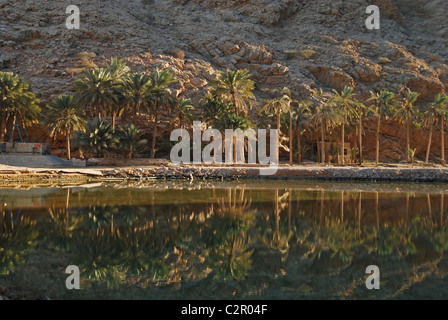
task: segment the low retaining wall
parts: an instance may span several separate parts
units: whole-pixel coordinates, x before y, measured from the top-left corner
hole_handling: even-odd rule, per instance
[[[8,143],[5,143],[5,152],[8,154],[21,154],[42,155],[50,155],[50,144],[42,143],[21,143],[12,142]]]

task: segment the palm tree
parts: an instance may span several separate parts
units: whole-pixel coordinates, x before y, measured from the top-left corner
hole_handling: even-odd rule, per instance
[[[201,114],[202,118],[206,121],[208,125],[215,126],[218,121],[220,120],[221,116],[226,115],[231,113],[233,108],[229,103],[224,101],[220,98],[208,96],[206,96],[200,103]]]
[[[429,128],[429,134],[427,146],[425,161],[426,164],[428,164],[429,160],[433,132],[434,122],[435,122],[437,117],[436,114],[436,107],[432,103],[428,108],[428,109],[425,113],[425,120],[426,118],[425,125],[430,127]]]
[[[219,131],[223,132],[227,129],[232,130],[240,129],[244,131],[248,130],[254,126],[248,118],[236,115],[235,113],[223,113],[219,118],[214,124]],[[237,152],[236,137],[232,137],[233,141],[233,161],[237,163]],[[244,159],[244,155],[242,153],[240,158]],[[228,142],[229,137],[224,137]],[[237,150],[240,151],[242,150]]]
[[[359,152],[358,157],[359,155],[359,165],[363,165],[363,116],[368,114],[374,112],[374,110],[365,105],[362,101],[356,101],[357,115],[357,119],[356,119],[358,126],[358,136]]]
[[[105,63],[104,65],[104,69],[108,71],[112,78],[114,82],[119,82],[127,76],[127,75],[130,71],[130,69],[124,61],[115,57],[116,58],[112,58],[110,63]]]
[[[426,156],[425,161],[426,165],[429,161],[430,151],[431,146],[432,138],[434,123],[438,117],[438,111],[442,109],[448,105],[448,96],[444,95],[440,93],[436,95],[435,100],[429,107],[426,113],[425,112],[426,120],[426,124],[429,125],[430,130],[428,139]],[[442,135],[443,137],[443,132]]]
[[[434,103],[434,105],[436,108],[437,118],[438,116],[441,126],[441,160],[442,164],[445,164],[445,152],[444,131],[445,120],[448,116],[448,98],[446,95],[438,94]]]
[[[149,96],[151,85],[151,80],[148,74],[144,73],[135,73],[127,76],[124,80],[121,85],[123,95],[124,103],[126,106],[125,111],[125,115],[130,116],[135,121],[138,113],[142,111],[148,111],[150,104],[150,96]]]
[[[298,153],[298,162],[300,163],[303,161],[302,156],[302,150],[301,137],[306,127],[310,126],[309,125],[311,115],[311,111],[310,107],[312,103],[308,100],[301,100],[296,107],[294,113],[295,116],[294,119],[296,130],[297,139]]]
[[[341,150],[341,161],[344,166],[345,162],[345,126],[348,120],[349,120],[357,114],[355,107],[357,103],[354,92],[354,88],[352,87],[345,86],[340,94],[337,90],[332,90],[335,94],[333,101],[339,110],[342,118],[341,143],[342,141]]]
[[[366,102],[373,102],[376,109],[377,122],[376,139],[376,151],[375,164],[377,165],[379,164],[380,136],[380,131],[381,121],[382,117],[390,115],[392,109],[395,108],[398,102],[395,98],[395,94],[388,91],[383,90],[378,93],[371,92],[371,97]]]
[[[320,89],[319,90],[315,89],[311,98],[315,106],[314,112],[310,119],[316,128],[320,129],[321,141],[321,163],[325,163],[325,133],[329,128],[333,127],[338,124],[340,119],[340,115],[331,100],[333,97],[331,93],[327,93]]]
[[[280,138],[281,130],[281,118],[282,114],[288,112],[290,113],[289,122],[289,136],[290,146],[289,150],[290,156],[290,165],[292,165],[292,157],[293,153],[292,142],[292,123],[293,119],[292,114],[292,106],[293,100],[291,97],[291,92],[288,87],[284,87],[281,92],[282,96],[270,100],[260,109],[260,113],[270,109],[272,110],[272,113],[276,115],[277,123],[277,129],[279,133],[279,149],[281,146],[281,142]]]
[[[73,83],[73,90],[75,93],[75,103],[80,107],[86,107],[91,113],[96,115],[101,122],[102,113],[109,111],[112,107],[118,103],[118,101],[114,79],[111,75],[108,70],[100,68],[85,70],[78,79]]]
[[[395,113],[394,118],[398,119],[401,123],[406,122],[406,147],[407,161],[410,162],[411,160],[409,150],[411,150],[410,143],[410,135],[412,116],[416,115],[417,111],[414,105],[418,98],[421,93],[411,91],[409,88],[405,93],[402,101],[400,105],[395,108],[394,113]]]
[[[157,135],[157,129],[159,114],[162,110],[169,110],[175,105],[175,101],[171,94],[171,90],[167,87],[172,83],[177,82],[172,72],[168,69],[160,70],[157,69],[151,73],[150,76],[149,99],[150,103],[149,107],[154,119],[153,135],[152,139],[151,152],[151,158],[155,158],[155,151]]]
[[[124,98],[123,100],[122,84],[126,78],[127,75],[130,71],[130,69],[125,62],[121,59],[116,58],[112,58],[110,64],[106,63],[104,64],[104,68],[108,71],[113,81],[113,88],[117,97],[117,102],[109,107],[112,112],[112,127],[115,132],[116,117],[120,115],[123,110],[125,103]]]
[[[106,152],[115,147],[118,142],[118,138],[114,134],[111,125],[102,121],[95,120],[97,121],[87,123],[85,126],[83,131],[77,131],[74,139],[74,143],[85,152],[91,153],[98,158],[102,158]]]
[[[217,78],[209,83],[212,90],[212,96],[221,98],[225,101],[230,102],[234,107],[234,112],[238,115],[242,114],[247,114],[247,110],[252,108],[255,98],[253,91],[255,87],[254,82],[250,79],[251,75],[247,69],[243,69],[241,70],[228,70],[225,72],[220,72]]]
[[[14,124],[15,126],[16,117],[20,116],[22,121],[28,121],[37,119],[41,110],[39,106],[40,101],[32,91],[24,79],[10,72],[0,72],[0,142],[5,142],[5,136],[7,120],[10,116],[14,117]]]
[[[81,130],[85,126],[85,121],[79,109],[75,106],[73,96],[67,95],[59,95],[48,107],[48,113],[45,120],[45,125],[50,131],[50,135],[54,137],[60,134],[65,135],[66,141],[67,159],[71,160],[70,143],[70,139],[73,132]]]
[[[119,150],[123,152],[128,159],[132,159],[132,158],[136,153],[140,152],[144,149],[147,144],[147,140],[142,138],[144,134],[140,129],[133,124],[129,124],[123,128],[118,134],[118,140],[119,138],[118,144]]]
[[[190,124],[192,123],[192,111],[195,109],[192,103],[191,99],[185,99],[185,98],[175,104],[174,109],[177,114],[177,119],[179,120],[179,124],[181,129],[184,129],[185,125],[185,121],[186,122]]]

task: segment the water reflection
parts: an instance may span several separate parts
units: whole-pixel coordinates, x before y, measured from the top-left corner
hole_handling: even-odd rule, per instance
[[[447,298],[447,263],[444,253],[448,245],[444,196],[444,187],[416,185],[415,189],[401,185],[374,185],[371,191],[368,185],[354,184],[262,182],[200,184],[174,188],[168,184],[106,185],[100,187],[53,189],[49,193],[36,190],[0,191],[1,208],[0,223],[0,285],[17,288],[23,295],[50,291],[54,298],[113,298],[131,292],[133,298],[256,298],[289,299],[314,298]],[[74,264],[80,267],[83,291],[74,295],[63,288],[65,266]],[[382,272],[382,288],[378,293],[365,290],[365,268],[371,264],[378,265]],[[24,276],[30,269],[48,274],[40,280],[36,276],[33,281]],[[49,287],[52,276],[55,282],[62,281],[61,285]],[[54,276],[46,271],[52,262]]]

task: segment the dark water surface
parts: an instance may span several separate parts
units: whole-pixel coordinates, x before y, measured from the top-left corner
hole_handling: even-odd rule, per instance
[[[274,181],[200,182],[193,183],[168,181],[140,184],[103,184],[73,187],[0,189],[0,286],[6,287],[22,298],[34,299],[43,295],[54,299],[448,299],[448,293],[448,233],[447,224],[448,188],[446,184],[307,182]],[[68,274],[64,271],[69,264],[78,266],[81,273],[81,290],[67,290],[65,283]],[[380,290],[366,289],[366,267],[374,264],[380,268]]]

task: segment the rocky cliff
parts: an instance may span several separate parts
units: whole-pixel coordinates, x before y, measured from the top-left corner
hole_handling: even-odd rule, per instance
[[[189,96],[196,102],[207,89],[207,81],[214,78],[217,71],[229,68],[248,68],[254,76],[258,97],[263,98],[270,89],[287,86],[299,97],[305,97],[312,88],[339,89],[346,85],[356,86],[360,93],[367,95],[370,90],[387,89],[398,92],[404,87],[421,92],[420,103],[432,100],[435,94],[444,90],[448,85],[448,2],[444,0],[253,0],[107,0],[48,1],[0,0],[0,71],[13,71],[25,77],[45,102],[53,96],[67,91],[73,78],[79,70],[79,52],[96,53],[92,61],[98,65],[114,56],[123,57],[135,72],[156,68],[171,67],[180,81],[174,88],[178,97]],[[381,8],[381,30],[369,30],[365,27],[366,9],[372,3]],[[70,4],[79,6],[81,16],[80,30],[68,30],[65,25],[67,8]]]

